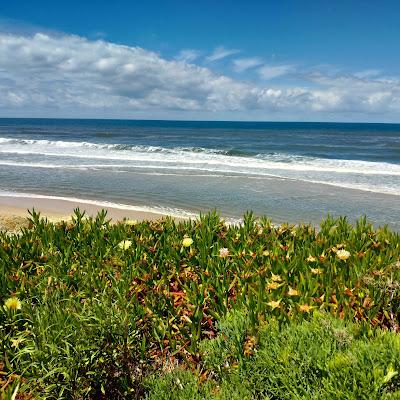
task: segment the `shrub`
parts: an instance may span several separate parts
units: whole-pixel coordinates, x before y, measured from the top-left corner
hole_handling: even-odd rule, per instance
[[[375,229],[363,218],[354,227],[344,218],[324,220],[318,230],[308,225],[273,225],[266,217],[256,220],[251,213],[246,214],[242,224],[229,226],[215,213],[204,215],[199,220],[178,222],[168,218],[156,221],[110,223],[104,211],[91,219],[77,210],[70,222],[50,223],[32,211],[29,225],[18,234],[0,233],[0,383],[7,386],[7,396],[15,391],[43,398],[135,398],[143,396],[147,375],[154,370],[161,370],[167,361],[193,371],[201,364],[208,370],[206,376],[200,369],[194,377],[182,371],[190,389],[192,383],[207,378],[212,383],[195,388],[199,396],[258,396],[284,399],[283,389],[292,396],[311,396],[314,385],[323,383],[326,396],[334,396],[329,390],[340,392],[342,382],[360,382],[360,393],[367,391],[374,396],[395,396],[397,374],[384,383],[397,369],[397,361],[387,363],[386,345],[397,355],[395,335],[381,333],[380,327],[395,332],[399,331],[400,281],[400,236],[384,228]],[[322,312],[356,325],[347,325],[331,320],[329,329],[313,319]],[[346,361],[353,362],[359,367],[346,370]],[[328,379],[336,374],[340,384]],[[357,341],[359,348],[347,353]],[[219,387],[213,386],[213,379],[219,379]],[[162,387],[167,380],[156,383]],[[329,359],[330,352],[338,357]],[[371,335],[371,345],[366,338]]]
[[[368,399],[395,398],[400,395],[400,380],[398,374],[400,367],[400,337],[395,333],[377,329],[367,334],[362,331],[358,325],[344,322],[338,319],[324,315],[317,314],[309,321],[280,325],[274,320],[266,321],[260,328],[257,344],[254,347],[251,355],[243,358],[243,350],[246,345],[246,339],[251,327],[242,323],[246,319],[242,314],[236,312],[225,321],[220,336],[202,343],[206,367],[212,371],[218,371],[218,382],[224,386],[231,386],[239,383],[239,387],[244,386],[251,394],[252,398],[283,399]],[[242,344],[236,343],[239,337],[243,338]]]

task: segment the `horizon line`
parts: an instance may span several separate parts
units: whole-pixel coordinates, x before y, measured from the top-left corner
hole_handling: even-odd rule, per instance
[[[294,121],[296,120],[288,121],[264,120],[228,120],[184,119],[153,119],[131,118],[102,118],[94,117],[96,118],[84,117],[0,117],[0,120],[50,120],[70,120],[93,121],[133,121],[140,122],[144,121],[163,122],[179,122],[218,123],[260,123],[258,124],[269,123],[278,124],[283,123],[296,124],[300,123],[309,124],[357,124],[380,125],[386,124],[387,125],[400,125],[400,122],[376,122],[354,121],[351,122],[347,121],[320,121],[316,120],[302,121]]]

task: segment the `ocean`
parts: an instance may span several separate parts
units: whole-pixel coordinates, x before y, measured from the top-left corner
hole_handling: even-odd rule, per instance
[[[287,123],[156,121],[45,119],[0,119],[0,196],[18,196],[85,200],[96,204],[128,209],[164,212],[178,216],[192,216],[215,209],[230,221],[240,219],[247,210],[252,210],[257,216],[265,215],[275,222],[309,222],[316,224],[329,213],[334,216],[345,215],[352,221],[364,215],[377,225],[387,225],[400,231],[400,124]]]

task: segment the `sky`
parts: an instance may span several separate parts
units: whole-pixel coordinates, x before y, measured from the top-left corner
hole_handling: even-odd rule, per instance
[[[15,0],[0,2],[0,117],[130,118],[141,119],[308,121],[383,122],[400,122],[400,2],[386,0],[282,1],[187,1],[54,1]]]

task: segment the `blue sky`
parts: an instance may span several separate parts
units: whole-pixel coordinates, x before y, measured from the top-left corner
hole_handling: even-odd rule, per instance
[[[15,0],[0,3],[0,89],[4,96],[0,103],[0,116],[45,116],[127,118],[227,119],[353,121],[400,121],[400,25],[398,21],[400,3],[393,1],[205,1],[198,2],[176,1],[26,1]]]

